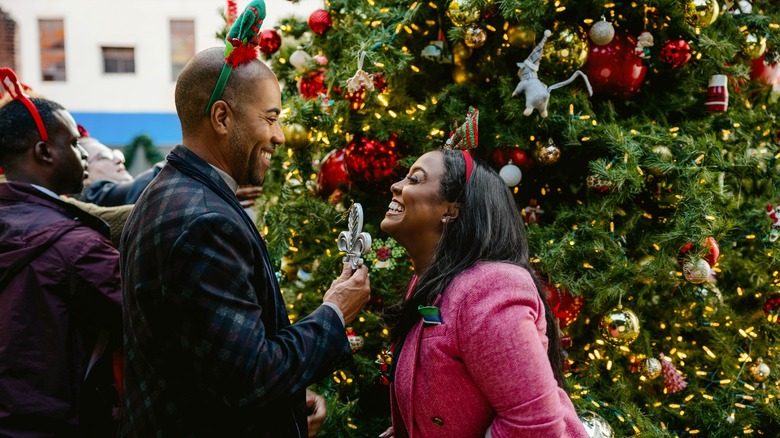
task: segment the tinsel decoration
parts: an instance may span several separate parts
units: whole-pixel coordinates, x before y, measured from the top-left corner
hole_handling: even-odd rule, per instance
[[[668,394],[673,394],[686,388],[688,384],[682,375],[677,369],[670,359],[666,358],[662,352],[659,356],[661,362],[662,372],[664,379],[665,392]]]

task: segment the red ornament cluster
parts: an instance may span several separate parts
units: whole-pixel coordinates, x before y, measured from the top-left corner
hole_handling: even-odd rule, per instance
[[[674,68],[680,67],[688,62],[692,58],[691,49],[688,43],[684,40],[670,40],[665,43],[659,55],[660,60]]]
[[[333,192],[341,186],[348,187],[350,183],[345,162],[345,150],[341,148],[332,151],[325,156],[318,172],[317,181],[317,191],[318,195],[326,199],[330,197]]]
[[[510,162],[524,171],[528,170],[534,165],[534,161],[531,155],[524,149],[513,147],[498,147],[493,152],[491,156],[492,164],[498,169],[506,165]]]
[[[319,35],[323,34],[332,27],[332,20],[328,11],[323,9],[318,9],[313,12],[310,16],[308,20],[308,25],[311,30]]]
[[[359,183],[373,183],[382,181],[391,176],[396,164],[398,158],[397,145],[397,136],[391,135],[386,142],[382,142],[364,137],[356,137],[346,146],[345,151],[346,155],[345,160],[348,174],[352,182]]]
[[[315,99],[321,94],[326,94],[327,90],[325,83],[325,71],[324,67],[319,69],[310,71],[301,77],[298,84],[298,90],[302,96],[308,99]]]
[[[565,328],[575,321],[584,306],[584,296],[573,296],[569,290],[565,288],[555,286],[551,284],[547,284],[547,301],[554,314],[559,320],[561,328]]]

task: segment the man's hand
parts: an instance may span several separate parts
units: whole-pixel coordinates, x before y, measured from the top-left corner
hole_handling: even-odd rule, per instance
[[[308,437],[311,438],[316,436],[327,414],[326,402],[324,398],[318,394],[308,389],[306,391],[306,401],[308,412],[307,420],[308,426]]]
[[[379,435],[379,438],[394,438],[394,430],[392,426],[391,426],[384,432]]]
[[[241,186],[237,189],[236,196],[240,203],[243,208],[247,208],[255,206],[255,199],[259,197],[262,193],[263,189],[259,186]]]
[[[345,263],[342,273],[332,284],[330,289],[324,295],[323,302],[330,302],[338,306],[343,314],[345,324],[349,324],[370,299],[370,281],[368,277],[368,271],[365,266],[361,266],[353,273],[348,263]]]

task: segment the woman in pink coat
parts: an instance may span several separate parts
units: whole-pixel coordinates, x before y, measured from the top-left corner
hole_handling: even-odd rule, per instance
[[[521,217],[510,192],[496,172],[472,159],[466,150],[437,150],[422,155],[411,168],[407,177],[391,186],[393,197],[381,227],[410,253],[416,275],[412,279],[406,299],[386,312],[386,321],[396,342],[392,350],[393,358],[385,357],[385,377],[391,380],[392,427],[382,437],[493,437],[588,437],[565,390],[558,329],[538,282],[529,266],[528,248]]]

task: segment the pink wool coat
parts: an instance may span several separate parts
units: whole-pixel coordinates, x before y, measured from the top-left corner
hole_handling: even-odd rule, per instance
[[[399,355],[391,392],[392,417],[395,437],[485,437],[498,438],[521,437],[588,437],[567,394],[558,387],[547,357],[546,325],[543,305],[530,274],[523,268],[507,263],[492,262],[477,264],[456,278],[435,303],[441,311],[442,325],[423,327],[421,320],[409,333]]]

